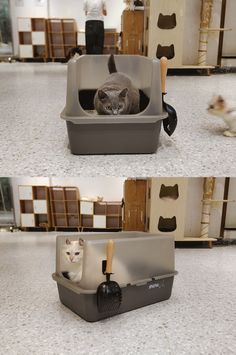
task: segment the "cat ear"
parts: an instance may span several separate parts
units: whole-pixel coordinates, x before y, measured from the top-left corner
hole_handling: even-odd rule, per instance
[[[128,88],[126,88],[120,91],[122,92],[119,93],[119,97],[121,98],[125,98],[127,94],[128,90]]]
[[[79,244],[80,246],[84,246],[84,240],[81,238],[79,238]]]
[[[222,103],[223,102],[225,101],[223,97],[220,95],[219,95],[217,99],[217,101]]]
[[[66,242],[67,246],[68,245],[72,243],[70,241],[67,237]]]
[[[102,90],[98,90],[98,97],[102,102],[103,100],[108,98],[108,95]]]

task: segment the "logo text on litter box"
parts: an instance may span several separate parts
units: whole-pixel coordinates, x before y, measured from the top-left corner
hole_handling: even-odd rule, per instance
[[[147,287],[150,289],[159,288],[165,287],[164,286],[163,282],[162,284],[158,283],[153,283],[155,284],[151,284]]]

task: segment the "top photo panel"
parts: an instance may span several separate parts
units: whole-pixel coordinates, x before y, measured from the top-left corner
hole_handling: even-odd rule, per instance
[[[13,176],[27,175],[34,176],[131,176],[236,176],[236,24],[235,20],[236,0],[76,0],[1,0],[0,8],[0,176]]]

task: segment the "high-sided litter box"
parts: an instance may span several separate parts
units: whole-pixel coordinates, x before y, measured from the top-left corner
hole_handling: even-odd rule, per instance
[[[109,75],[107,63],[109,55],[84,55],[72,59],[68,62],[67,81],[67,90],[66,105],[60,117],[66,120],[70,149],[73,154],[118,154],[141,153],[152,153],[156,151],[158,144],[162,120],[168,116],[166,112],[163,112],[160,73],[160,61],[157,59],[151,59],[143,56],[133,55],[116,55],[115,59],[117,70],[126,74],[130,77],[133,83],[140,91],[140,108],[141,112],[137,114],[112,116],[110,115],[96,115],[90,111],[94,110],[93,99],[96,91]]]
[[[174,263],[174,240],[172,236],[162,236],[140,232],[119,232],[115,233],[104,234],[88,233],[81,233],[71,236],[58,236],[56,244],[56,273],[53,274],[53,278],[57,283],[60,300],[66,306],[85,320],[93,322],[121,313],[168,299],[171,295],[172,288],[174,277],[176,273]],[[120,285],[122,293],[122,299],[120,309],[113,311],[99,312],[97,304],[97,287],[106,279],[103,273],[106,262],[106,247],[107,243],[111,238],[114,242],[115,250],[114,248],[113,264],[111,280],[115,281]],[[66,242],[66,238],[73,240],[84,239],[83,269],[81,281],[77,284],[65,277],[67,271],[62,254],[63,246]]]

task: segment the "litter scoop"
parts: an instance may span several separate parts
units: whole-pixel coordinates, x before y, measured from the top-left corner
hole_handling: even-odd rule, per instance
[[[170,136],[172,135],[176,128],[177,124],[177,115],[175,109],[170,105],[164,101],[164,97],[166,94],[166,79],[168,67],[168,59],[165,57],[161,57],[160,61],[161,69],[161,78],[162,94],[162,98],[163,106],[164,110],[168,113],[168,117],[163,120],[163,124],[165,132]]]
[[[114,248],[114,244],[113,240],[109,240],[107,244],[106,252],[107,256],[106,269],[105,273],[106,277],[106,281],[100,284],[97,289],[97,301],[98,311],[101,312],[116,312],[120,307],[122,299],[122,292],[120,287],[118,283],[114,281],[111,281],[110,279],[112,272],[112,263]]]

